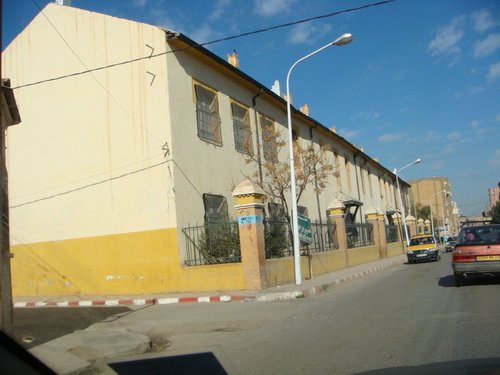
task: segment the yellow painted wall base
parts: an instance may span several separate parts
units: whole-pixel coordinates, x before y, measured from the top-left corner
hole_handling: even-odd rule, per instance
[[[13,295],[17,298],[21,297],[42,296],[46,297],[69,296],[152,294],[204,291],[239,290],[244,289],[243,267],[240,263],[190,267],[182,266],[178,255],[177,232],[175,228],[150,231],[12,246],[11,250],[14,255],[12,262]],[[346,250],[337,250],[313,254],[310,259],[306,256],[301,256],[302,278],[310,278],[347,267],[380,259],[377,246],[348,249],[348,264],[346,264]],[[286,285],[294,282],[294,266],[293,257],[266,260],[267,286]],[[388,244],[388,257],[403,254],[400,242]]]
[[[178,254],[176,228],[95,237],[12,246],[11,251],[14,255],[12,262],[12,275],[13,293],[14,297],[27,296],[109,295],[164,293],[183,291],[237,290],[244,288],[242,267],[240,263],[193,267],[181,266]]]
[[[399,242],[388,243],[387,246],[387,253],[389,257],[400,255],[404,253],[402,244],[398,241]]]
[[[367,247],[361,247],[357,248],[349,249],[348,260],[349,266],[352,266],[360,264],[366,263],[380,259],[379,248],[376,246],[371,246]]]

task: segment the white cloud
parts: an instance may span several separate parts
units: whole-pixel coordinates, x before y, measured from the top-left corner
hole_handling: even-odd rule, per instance
[[[393,133],[387,133],[389,134],[384,134],[378,137],[378,141],[384,143],[386,143],[398,141],[402,138],[401,134]]]
[[[462,136],[462,134],[460,132],[456,131],[448,134],[447,134],[446,138],[450,141],[455,141],[459,140]]]
[[[435,171],[443,169],[445,166],[445,165],[442,161],[438,161],[429,165],[429,170],[431,170]]]
[[[289,39],[292,44],[298,44],[305,43],[310,44],[314,43],[317,39],[330,32],[332,27],[328,24],[324,24],[319,26],[316,26],[309,22],[307,23],[302,23],[297,25],[292,28],[289,34]]]
[[[254,13],[260,16],[266,17],[270,17],[278,14],[283,12],[287,12],[290,8],[297,0],[254,0],[255,9],[254,7]]]
[[[359,131],[355,130],[339,129],[338,132],[341,136],[348,140],[351,139],[355,138],[359,133]]]
[[[475,120],[474,120],[470,122],[469,125],[472,128],[477,129],[480,125],[479,121]]]
[[[458,45],[464,34],[462,29],[464,24],[464,17],[455,17],[449,24],[438,29],[437,34],[433,40],[429,43],[428,48],[432,56],[438,56],[442,55],[447,56],[452,55],[456,55],[461,53],[461,49]]]
[[[214,21],[219,20],[224,12],[230,4],[232,0],[218,0],[215,5],[213,10],[208,17],[210,21]]]
[[[496,114],[495,119],[496,122],[500,122],[500,113],[498,114]]]
[[[134,0],[133,3],[135,6],[140,7],[142,8],[146,6],[147,2],[147,0]]]
[[[489,165],[496,168],[496,167],[500,167],[500,149],[496,149],[494,153],[494,157],[493,158],[489,160]]]
[[[496,52],[500,47],[500,33],[495,33],[497,34],[492,34],[488,35],[485,39],[474,44],[474,55],[477,59],[479,57],[484,57],[492,54]]]
[[[357,113],[351,117],[351,120],[355,121],[360,120],[372,120],[377,119],[381,117],[381,115],[379,112],[371,111],[366,112],[362,111]]]
[[[194,40],[195,42],[199,43],[203,43],[209,41],[210,39],[214,39],[217,34],[217,32],[216,31],[212,29],[210,25],[206,23],[204,23],[190,34],[190,38]]]
[[[500,78],[500,62],[498,62],[490,66],[489,71],[487,75],[487,79],[491,82],[495,81],[496,79]]]
[[[430,131],[428,131],[424,136],[424,142],[434,142],[439,141],[442,137],[440,134],[432,130]]]
[[[472,13],[471,16],[474,25],[474,29],[479,32],[483,32],[493,27],[497,24],[493,19],[490,13],[483,9],[482,10],[478,10]]]

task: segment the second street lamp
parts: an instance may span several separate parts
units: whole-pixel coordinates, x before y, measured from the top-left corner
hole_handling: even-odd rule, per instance
[[[404,206],[402,202],[401,190],[400,190],[398,173],[414,164],[417,164],[421,162],[421,161],[420,157],[411,163],[410,163],[399,169],[395,169],[395,171],[399,201],[403,223],[405,234],[407,246],[408,246],[409,242],[408,229],[407,229]]]
[[[314,55],[331,46],[339,46],[349,44],[352,40],[352,34],[346,33],[335,40],[296,61],[291,67],[288,72],[286,80],[287,102],[287,115],[288,125],[289,147],[290,178],[291,190],[292,216],[293,240],[294,258],[295,280],[296,285],[301,285],[300,248],[300,244],[298,230],[298,221],[296,195],[296,182],[294,157],[292,124],[291,117],[291,109],[289,83],[290,76],[293,69],[301,62]]]

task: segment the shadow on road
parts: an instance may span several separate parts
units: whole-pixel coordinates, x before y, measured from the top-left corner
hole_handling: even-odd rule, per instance
[[[123,315],[132,311],[127,307],[106,307],[60,308],[43,307],[41,308],[24,308],[14,309],[14,323],[12,331],[13,335],[27,348],[31,348],[78,330],[82,330],[95,323],[99,322],[116,320]]]
[[[465,286],[484,285],[493,285],[500,284],[500,278],[491,277],[485,276],[480,277],[478,276],[473,276],[469,277],[468,276]],[[454,276],[455,275],[452,274],[439,278],[438,285],[442,287],[451,287],[456,288],[455,283]]]
[[[404,375],[437,374],[441,375],[445,374],[462,375],[476,374],[489,375],[493,375],[498,374],[500,367],[500,358],[485,358],[483,359],[476,359],[452,361],[435,363],[418,366],[411,366],[397,367],[374,370],[358,373],[355,375]]]

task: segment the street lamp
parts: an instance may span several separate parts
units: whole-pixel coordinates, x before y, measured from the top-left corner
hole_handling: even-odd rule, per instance
[[[292,129],[290,96],[289,84],[289,80],[292,70],[301,62],[331,46],[340,46],[348,44],[352,41],[352,34],[346,33],[333,41],[296,61],[291,67],[288,72],[286,80],[287,99],[287,115],[288,125],[289,147],[290,176],[291,192],[292,213],[293,239],[294,257],[295,279],[296,286],[301,284],[300,246],[300,243],[298,233],[298,221],[296,195],[296,181],[294,160],[293,139]]]
[[[395,169],[395,171],[399,201],[403,222],[404,229],[405,231],[405,235],[407,243],[408,246],[409,242],[409,238],[406,223],[405,213],[404,206],[402,203],[401,191],[400,190],[398,174],[400,172],[406,168],[410,167],[412,165],[417,164],[421,162],[421,161],[420,157],[418,159],[399,169]]]

